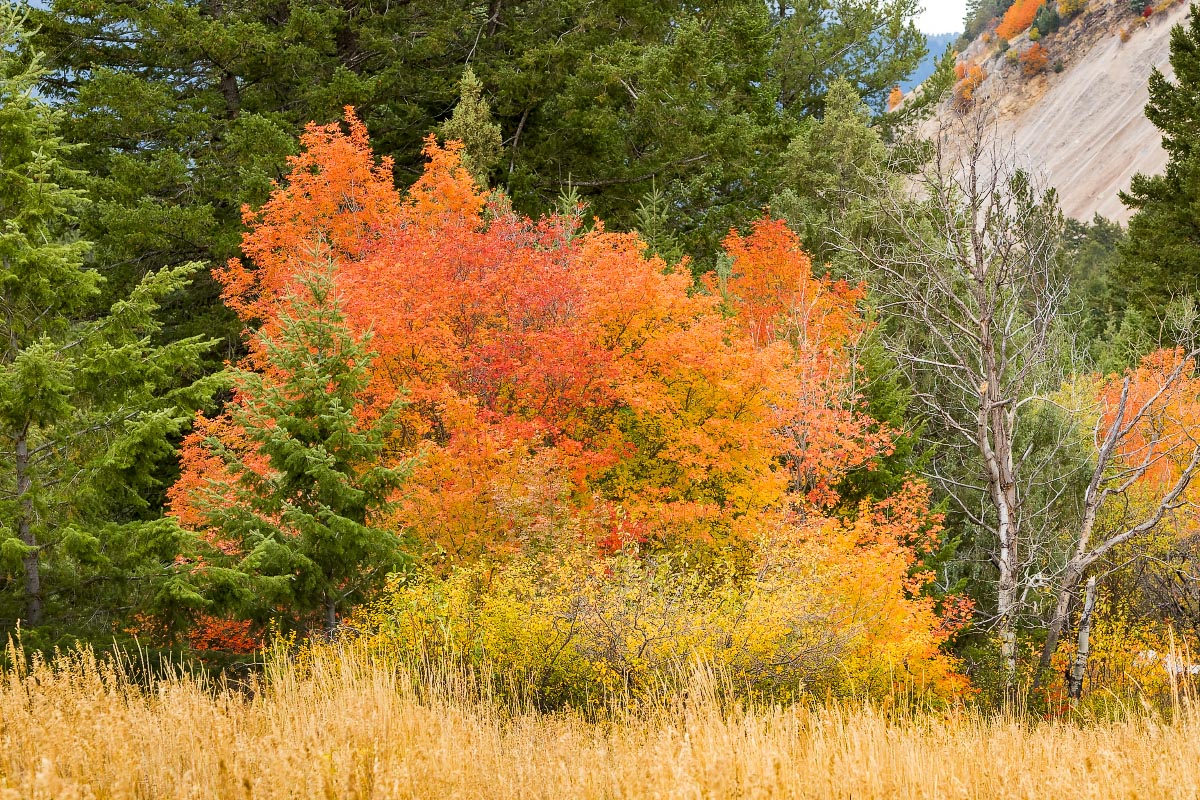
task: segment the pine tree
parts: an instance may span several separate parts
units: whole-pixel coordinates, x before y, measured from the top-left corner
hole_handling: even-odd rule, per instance
[[[170,438],[179,434],[214,387],[212,381],[191,382],[211,342],[196,336],[161,347],[151,343],[161,327],[155,315],[161,301],[184,288],[196,264],[151,273],[104,315],[92,311],[104,281],[99,273],[83,266],[91,245],[78,237],[74,224],[87,206],[79,173],[63,166],[69,150],[56,129],[61,117],[35,91],[40,72],[38,60],[23,64],[13,54],[23,45],[23,17],[11,6],[0,8],[0,570],[0,618],[21,618],[28,628],[48,623],[70,626],[82,616],[103,622],[174,599],[196,599],[174,571],[174,558],[187,539],[175,526],[157,519],[146,497],[155,493],[154,467],[172,453]]]
[[[1200,11],[1193,7],[1186,25],[1177,25],[1170,34],[1170,60],[1175,76],[1174,84],[1155,68],[1149,80],[1150,99],[1145,114],[1163,134],[1162,144],[1169,158],[1165,173],[1154,176],[1139,174],[1133,178],[1129,192],[1122,194],[1122,201],[1136,212],[1129,222],[1127,240],[1109,286],[1115,303],[1139,313],[1157,329],[1158,320],[1169,300],[1200,292],[1200,217],[1195,212],[1200,199],[1200,59]]]
[[[252,349],[262,371],[243,368],[233,370],[236,399],[226,412],[245,447],[229,446],[216,436],[194,437],[190,445],[218,457],[228,478],[197,489],[196,503],[207,527],[237,553],[232,564],[212,566],[208,574],[249,612],[271,616],[281,606],[303,615],[320,611],[327,629],[335,628],[339,611],[358,602],[406,559],[398,533],[380,526],[394,493],[410,471],[410,462],[402,459],[396,467],[383,466],[402,403],[376,410],[366,399],[372,359],[368,335],[356,339],[350,332],[335,293],[331,269],[313,269],[301,277],[296,292],[285,298],[279,319],[256,336]]]
[[[467,67],[460,81],[460,98],[450,119],[442,123],[440,131],[445,139],[463,141],[462,162],[480,187],[488,187],[488,173],[500,158],[502,147],[501,128],[493,121],[490,107],[482,95],[483,87],[471,68]]]
[[[669,211],[669,202],[666,195],[653,181],[650,191],[643,197],[637,209],[636,220],[637,230],[647,245],[649,252],[660,257],[670,265],[677,264],[684,255],[670,220]]]
[[[442,124],[462,97],[467,64],[483,85],[505,149],[489,176],[519,211],[536,216],[546,212],[570,180],[611,228],[634,228],[634,211],[655,178],[678,211],[671,216],[683,248],[694,256],[713,255],[729,229],[757,216],[777,182],[773,164],[797,117],[819,112],[833,75],[850,75],[858,92],[876,106],[919,61],[925,42],[911,21],[916,0],[812,0],[798,4],[747,0],[702,4],[663,0],[516,0],[500,3],[449,3],[433,0],[394,3],[345,3],[334,0],[161,0],[150,4],[102,0],[52,0],[36,16],[39,46],[47,51],[52,70],[41,90],[68,111],[64,133],[78,144],[72,164],[86,171],[95,206],[81,222],[96,244],[96,262],[118,295],[149,269],[200,260],[214,267],[239,254],[242,204],[259,205],[282,174],[304,123],[335,121],[346,104],[356,105],[381,153],[394,158],[401,181],[420,174],[422,137]],[[237,322],[220,303],[217,283],[203,274],[185,297],[171,307],[170,336],[205,330],[226,338],[225,359],[240,346]],[[486,131],[481,153],[469,156],[489,162],[494,136]]]

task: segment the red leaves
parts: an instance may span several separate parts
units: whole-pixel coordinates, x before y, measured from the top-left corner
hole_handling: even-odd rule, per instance
[[[1046,71],[1049,65],[1049,57],[1044,47],[1039,43],[1035,43],[1019,56],[1022,72],[1025,77],[1031,77]]]

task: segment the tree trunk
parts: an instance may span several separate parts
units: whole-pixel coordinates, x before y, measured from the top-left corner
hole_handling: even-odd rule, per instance
[[[1077,651],[1069,672],[1068,683],[1068,696],[1072,701],[1076,701],[1081,697],[1083,682],[1086,670],[1089,653],[1089,641],[1091,618],[1095,602],[1096,592],[1096,580],[1094,576],[1089,578],[1086,586],[1084,606],[1080,621],[1077,643]]]
[[[17,534],[24,545],[35,549],[23,558],[23,584],[25,600],[25,612],[24,623],[31,628],[42,623],[43,607],[39,567],[40,550],[32,529],[33,510],[31,493],[32,479],[29,473],[29,460],[28,433],[27,429],[22,431],[15,437],[15,460],[16,494],[18,505]]]
[[[327,633],[331,634],[336,630],[337,624],[337,600],[329,597],[326,601],[325,612],[325,623]]]
[[[1082,578],[1083,568],[1073,559],[1068,565],[1060,587],[1054,611],[1047,630],[1047,636],[1040,657],[1037,672],[1034,677],[1034,689],[1041,685],[1057,647],[1062,633],[1066,627],[1071,600]],[[1089,580],[1089,585],[1094,581]]]

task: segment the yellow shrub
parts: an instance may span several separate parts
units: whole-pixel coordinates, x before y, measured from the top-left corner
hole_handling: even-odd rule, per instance
[[[808,694],[884,697],[900,688],[914,695],[950,695],[966,686],[941,648],[947,632],[930,599],[914,595],[923,581],[908,577],[912,559],[890,539],[873,540],[871,523],[822,520],[804,533],[766,537],[756,545],[754,571],[740,570],[730,563],[709,564],[703,571],[670,556],[628,552],[601,558],[585,547],[564,547],[548,553],[522,555],[506,562],[460,567],[444,577],[430,574],[395,579],[381,600],[361,610],[349,623],[370,650],[410,657],[449,659],[498,676],[544,705],[587,704],[612,696],[644,697],[676,686],[698,662],[715,668],[736,692],[787,702]]]

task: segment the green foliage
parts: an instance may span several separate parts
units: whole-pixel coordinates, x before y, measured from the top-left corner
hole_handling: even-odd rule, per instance
[[[968,0],[964,20],[964,44],[971,42],[987,29],[990,24],[1002,16],[1012,4],[1014,0]]]
[[[774,66],[780,77],[782,103],[796,116],[821,116],[826,92],[836,79],[846,81],[877,112],[884,110],[887,93],[906,78],[925,55],[925,38],[916,27],[914,20],[921,4],[916,0],[805,0],[795,3],[779,0],[769,3],[778,31],[778,44],[774,54]]]
[[[207,570],[219,593],[251,613],[270,614],[283,607],[300,616],[320,610],[327,628],[336,626],[338,612],[360,601],[405,560],[400,536],[378,524],[411,466],[408,460],[388,468],[381,458],[396,427],[400,402],[378,410],[364,402],[372,357],[365,338],[356,340],[347,329],[329,272],[315,270],[302,277],[298,291],[287,298],[277,328],[256,336],[256,351],[268,367],[266,371],[232,370],[237,395],[229,413],[231,424],[245,435],[246,446],[240,449],[211,436],[202,443],[224,466],[231,480],[201,487],[196,504],[208,525],[237,552],[228,565],[225,558]]]
[[[488,172],[497,164],[501,156],[502,140],[500,126],[493,121],[490,107],[482,95],[483,87],[471,68],[467,67],[460,81],[460,97],[451,118],[440,125],[440,132],[445,140],[460,140],[464,145],[462,161],[480,187],[488,187]]]
[[[642,199],[638,206],[636,216],[637,230],[647,245],[649,252],[660,257],[670,265],[678,263],[683,256],[683,252],[673,228],[668,200],[656,183],[652,182],[651,189]]]
[[[1113,271],[1112,290],[1115,304],[1137,311],[1153,324],[1160,310],[1173,298],[1200,293],[1200,219],[1194,211],[1200,199],[1200,151],[1197,147],[1196,131],[1200,125],[1200,12],[1193,8],[1186,25],[1178,25],[1171,31],[1170,61],[1175,77],[1174,84],[1155,68],[1149,79],[1150,100],[1146,108],[1146,115],[1163,134],[1162,143],[1169,157],[1165,173],[1153,176],[1141,174],[1134,176],[1129,192],[1122,194],[1122,200],[1135,212],[1128,225],[1128,236],[1120,261]]]
[[[824,95],[835,76],[844,76],[875,110],[882,110],[887,91],[909,74],[924,53],[924,40],[912,22],[918,0],[808,0],[797,5],[744,0],[715,4],[613,0],[524,0],[496,5],[417,2],[353,5],[317,0],[286,3],[165,0],[148,6],[104,0],[56,0],[37,14],[37,46],[47,52],[51,69],[41,88],[66,110],[65,136],[80,145],[71,162],[85,171],[96,204],[82,220],[85,235],[96,242],[96,260],[117,295],[149,269],[199,260],[215,266],[238,253],[241,207],[259,205],[282,174],[302,124],[332,122],[345,104],[356,104],[381,152],[394,157],[400,177],[420,174],[420,141],[431,129],[456,130],[471,113],[483,113],[463,69],[467,64],[487,91],[493,121],[481,115],[469,155],[521,212],[542,214],[570,179],[596,214],[618,229],[636,227],[635,210],[654,182],[674,210],[671,221],[683,250],[704,262],[729,230],[759,213],[774,185],[774,156],[786,143],[794,119],[823,113]],[[171,308],[170,337],[203,330],[227,338],[226,356],[237,348],[238,322],[219,304],[216,284],[204,276]]]
[[[1035,17],[1031,30],[1031,41],[1033,38],[1033,31],[1035,30],[1042,36],[1048,35],[1059,28],[1061,21],[1057,8],[1056,3],[1052,1],[1046,3],[1039,8]]]
[[[1114,326],[1120,324],[1124,314],[1123,303],[1115,296],[1111,282],[1120,257],[1120,250],[1125,240],[1125,233],[1121,226],[1096,215],[1090,224],[1067,218],[1063,234],[1062,258],[1069,272],[1074,299],[1084,309],[1079,328],[1084,340],[1101,349],[1109,339]]]
[[[188,545],[188,537],[168,522],[157,520],[149,498],[162,493],[156,467],[172,454],[171,439],[178,437],[215,388],[213,380],[195,381],[211,342],[199,336],[155,346],[161,326],[156,314],[162,302],[184,290],[198,265],[184,265],[149,273],[104,313],[94,312],[105,281],[97,271],[83,267],[91,245],[79,237],[75,221],[89,209],[79,185],[84,176],[64,165],[72,151],[56,130],[62,116],[36,93],[39,59],[20,64],[13,53],[25,43],[21,17],[9,6],[0,10],[0,308],[0,495],[0,619],[8,626],[20,616],[27,626],[90,627],[93,633],[110,636],[134,614],[163,613],[192,599],[173,561]]]
[[[889,150],[879,129],[873,126],[869,110],[847,82],[838,80],[829,88],[824,117],[803,119],[782,158],[782,190],[772,198],[770,206],[773,214],[783,219],[797,232],[819,272],[821,265],[833,265],[835,273],[843,275],[850,273],[850,265],[838,265],[841,238],[863,233],[856,228],[864,222],[856,211],[866,199],[875,197],[896,187],[898,178],[892,169]]]

